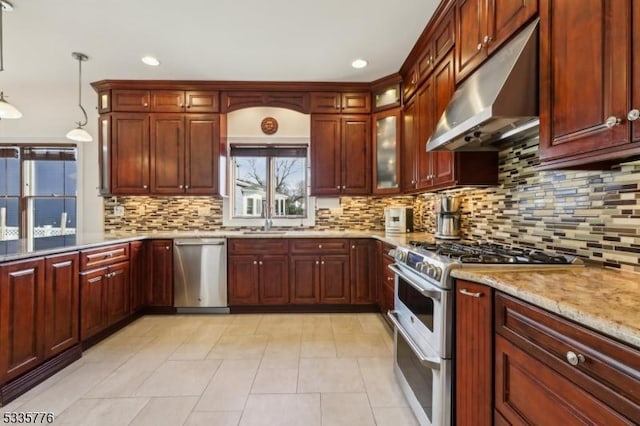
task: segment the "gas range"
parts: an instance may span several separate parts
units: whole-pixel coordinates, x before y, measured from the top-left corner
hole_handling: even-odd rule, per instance
[[[396,265],[404,270],[445,289],[450,289],[452,285],[450,277],[451,270],[460,268],[469,269],[479,269],[507,267],[523,267],[550,268],[584,266],[582,260],[572,256],[545,252],[538,250],[486,242],[480,243],[472,241],[443,242],[423,241],[410,241],[408,247],[398,247],[389,253],[396,259]]]

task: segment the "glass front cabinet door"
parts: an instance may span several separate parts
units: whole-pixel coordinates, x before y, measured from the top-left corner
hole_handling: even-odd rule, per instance
[[[374,185],[373,192],[377,194],[400,193],[399,182],[399,170],[398,159],[400,158],[399,147],[400,131],[399,133],[400,115],[400,108],[395,108],[390,110],[377,113],[374,116],[373,124],[374,148],[374,168],[373,166]]]

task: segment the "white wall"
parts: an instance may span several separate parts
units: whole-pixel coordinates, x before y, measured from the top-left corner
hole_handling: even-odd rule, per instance
[[[310,115],[283,108],[259,107],[254,107],[233,111],[227,115],[227,134],[230,141],[236,141],[239,137],[256,138],[272,139],[291,138],[304,138],[308,140],[310,133]],[[272,135],[267,135],[262,132],[261,127],[261,121],[267,117],[274,117],[278,122],[278,129],[276,133]]]

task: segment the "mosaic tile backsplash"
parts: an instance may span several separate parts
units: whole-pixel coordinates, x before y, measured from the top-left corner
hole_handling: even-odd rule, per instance
[[[624,164],[611,171],[538,171],[534,169],[538,162],[538,139],[532,139],[501,150],[500,156],[500,186],[487,188],[468,188],[455,190],[462,198],[462,231],[464,237],[518,245],[576,255],[608,266],[640,272],[640,162]],[[120,197],[105,199],[105,232],[133,232],[214,230],[238,228],[222,228],[222,199],[213,197]],[[414,205],[414,226],[417,231],[435,232],[434,194],[422,194],[414,197],[342,197],[339,209],[320,209],[316,211],[316,226],[312,230],[384,230],[384,207],[391,205]],[[125,215],[121,217],[113,216],[113,208],[116,203],[125,207]]]

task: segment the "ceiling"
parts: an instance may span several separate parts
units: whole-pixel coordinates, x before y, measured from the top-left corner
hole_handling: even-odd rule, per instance
[[[142,79],[369,82],[398,71],[438,4],[437,0],[255,0],[11,0],[15,10],[4,13],[4,71],[0,73],[0,91],[25,114],[22,119],[0,121],[0,142],[64,140],[64,134],[82,117],[77,104],[78,63],[70,55],[74,50],[90,56],[83,64],[83,104],[89,114],[89,131],[96,137],[96,95],[88,83],[104,79]],[[149,67],[139,60],[144,55],[155,55],[161,62],[160,67]],[[366,69],[356,70],[349,65],[355,58],[364,58],[370,63]]]

